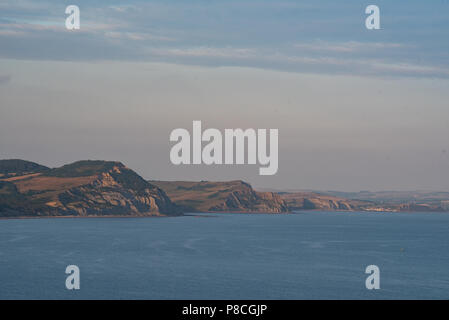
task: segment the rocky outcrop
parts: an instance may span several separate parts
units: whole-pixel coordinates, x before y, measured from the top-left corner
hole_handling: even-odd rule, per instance
[[[181,213],[180,208],[176,207],[162,190],[148,183],[148,184],[138,189],[133,188],[116,179],[122,174],[131,174],[126,172],[128,169],[115,166],[113,170],[118,172],[102,172],[92,183],[67,190],[62,193],[58,196],[58,202],[51,205],[56,208],[58,212],[65,214],[85,216],[92,215],[132,215],[137,216],[160,215],[175,215]],[[135,177],[136,179],[141,177]]]
[[[371,196],[366,199],[351,199],[325,194],[314,192],[281,192],[280,195],[287,205],[290,210],[311,210],[334,211],[362,211],[385,212],[440,212],[449,211],[449,201],[443,199],[449,195],[444,192],[423,193],[419,202],[409,200],[419,197],[420,193],[416,194],[412,192],[363,192]],[[401,197],[395,200],[394,196]]]
[[[373,204],[366,201],[352,200],[325,195],[320,194],[312,192],[296,192],[292,193],[280,193],[281,198],[285,201],[286,205],[292,210],[317,210],[332,211],[336,210],[341,211],[352,211],[361,210]]]
[[[224,212],[229,211],[252,212],[279,213],[288,211],[288,210],[284,202],[278,195],[271,192],[256,192],[251,188],[240,190],[231,192],[226,198],[224,202],[223,202],[218,205],[212,206],[206,211],[220,211]]]
[[[94,161],[81,161],[36,175],[25,175],[22,179],[15,177],[11,180],[7,179],[2,181],[5,190],[11,193],[6,197],[9,201],[3,201],[3,211],[0,203],[0,216],[15,216],[19,215],[30,216],[143,216],[178,215],[182,213],[181,209],[174,204],[162,190],[146,181],[133,171],[118,162]],[[14,198],[21,197],[20,201],[10,201]]]

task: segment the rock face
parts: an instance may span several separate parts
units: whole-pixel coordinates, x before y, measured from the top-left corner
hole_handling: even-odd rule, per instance
[[[185,211],[196,212],[249,212],[276,213],[287,212],[289,211],[285,203],[278,194],[271,192],[260,192],[254,191],[250,185],[242,181],[215,182],[203,181],[199,182],[179,181],[167,182],[169,181],[149,181],[163,189],[176,204],[182,207]]]
[[[12,178],[8,178],[0,180],[0,216],[127,216],[178,215],[182,214],[181,209],[174,204],[162,190],[146,181],[133,171],[119,162],[95,161],[81,161],[59,168],[46,170],[41,173],[28,174],[21,176],[17,174]]]
[[[319,194],[312,192],[296,192],[292,193],[280,193],[281,198],[285,201],[288,207],[292,210],[318,210],[331,211],[335,210],[344,211],[352,211],[361,210],[373,204],[369,203],[371,202],[363,201],[346,199],[337,197]]]
[[[352,197],[363,197],[362,199],[352,198],[346,198],[330,194],[326,194],[314,192],[285,192],[279,193],[281,197],[291,210],[312,210],[335,211],[358,211],[407,212],[428,212],[432,211],[439,212],[449,211],[449,201],[446,200],[449,195],[449,193],[444,192],[373,192],[364,191],[359,193],[351,193],[335,192],[339,194],[345,194]]]

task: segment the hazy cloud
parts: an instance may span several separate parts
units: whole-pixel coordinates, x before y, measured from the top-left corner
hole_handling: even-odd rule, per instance
[[[371,50],[393,49],[398,48],[405,48],[411,46],[399,43],[372,42],[347,41],[347,42],[334,42],[318,41],[320,40],[309,43],[303,43],[295,44],[294,47],[299,49],[308,51],[329,52],[345,53],[358,52],[365,52]]]
[[[220,48],[206,47],[202,47],[184,48],[158,48],[149,50],[149,52],[154,54],[162,56],[185,57],[196,57],[219,58],[236,58],[240,59],[257,58],[257,50],[248,48],[240,48],[222,47]]]
[[[128,32],[109,31],[104,33],[105,36],[114,39],[121,39],[130,40],[141,41],[148,40],[167,41],[175,41],[175,39],[167,37],[155,35],[155,34],[148,33]]]
[[[363,56],[358,57],[342,55],[329,55],[328,50],[319,50],[315,55],[309,52],[302,55],[287,48],[283,51],[263,48],[203,47],[179,48],[156,48],[147,50],[150,55],[162,57],[169,62],[172,58],[179,62],[183,58],[184,63],[202,64],[200,58],[209,59],[209,65],[223,66],[227,65],[260,67],[300,72],[339,73],[350,73],[356,75],[380,75],[415,76],[419,77],[423,76],[444,77],[449,76],[449,68],[444,66],[439,67],[430,65],[414,64],[406,61],[402,62],[378,58],[377,59]],[[333,45],[330,51],[343,52],[351,52],[363,47],[362,43],[352,44],[348,47],[348,51],[343,51],[344,45]],[[367,48],[399,48],[403,46],[397,44],[374,43],[367,44]]]
[[[336,3],[325,0],[318,3],[299,3],[295,1],[197,1],[193,3],[178,0],[149,2],[134,0],[125,4],[82,0],[77,1],[81,11],[81,29],[75,32],[66,31],[64,24],[66,3],[57,1],[7,1],[0,3],[0,57],[17,59],[60,60],[91,60],[114,59],[133,61],[148,61],[211,66],[239,66],[313,73],[372,75],[419,77],[447,77],[449,66],[449,42],[440,40],[449,38],[448,17],[442,4],[435,4],[430,7],[421,2],[411,0],[405,9],[398,3],[389,1],[379,1],[383,9],[382,22],[383,28],[379,31],[367,31],[364,25],[365,12],[359,2],[352,0]]]

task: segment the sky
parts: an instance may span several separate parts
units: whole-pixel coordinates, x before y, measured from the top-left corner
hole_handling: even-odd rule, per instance
[[[100,159],[121,161],[148,179],[173,180],[221,180],[242,179],[260,188],[357,191],[362,190],[449,190],[449,1],[278,1],[193,1],[79,1],[47,1],[1,0],[0,5],[0,158],[22,158],[53,167],[82,159]],[[258,165],[226,166],[174,166],[169,159],[171,131],[176,128],[192,129],[192,120],[202,120],[204,128],[279,128],[279,170],[275,176],[258,176]],[[65,27],[65,6],[77,4],[81,12],[81,29],[69,31]],[[365,9],[371,3],[380,7],[381,30],[367,30]]]

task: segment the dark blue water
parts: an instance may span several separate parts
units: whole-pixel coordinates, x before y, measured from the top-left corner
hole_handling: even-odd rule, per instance
[[[42,219],[16,220],[0,220],[0,299],[22,298],[31,299],[78,298],[133,299],[338,299],[346,298],[365,299],[449,299],[449,214],[427,213],[342,213],[308,212],[288,215],[248,214],[217,214],[210,217],[142,218]],[[81,273],[81,290],[71,292],[65,288],[65,267],[72,264],[79,266]],[[372,264],[380,266],[380,290],[366,290],[365,285],[365,267]]]

